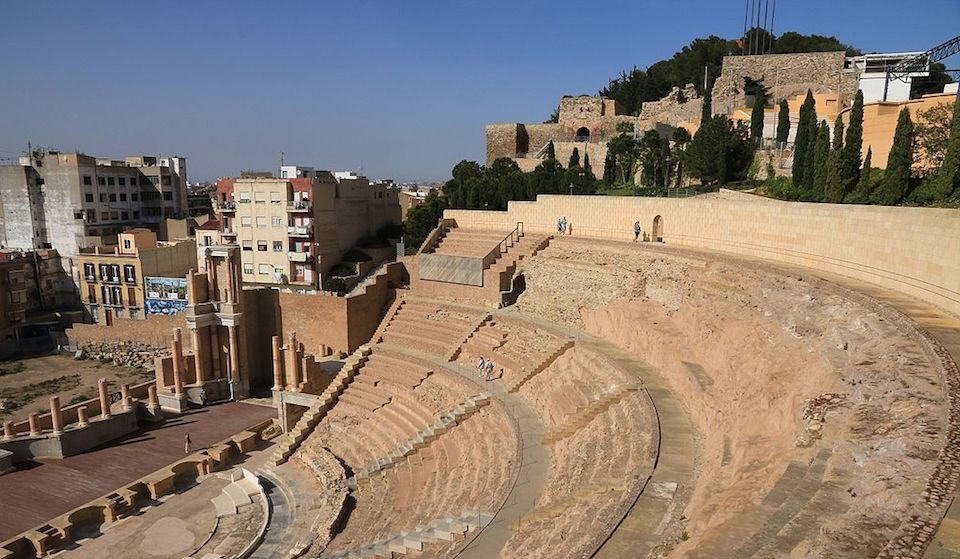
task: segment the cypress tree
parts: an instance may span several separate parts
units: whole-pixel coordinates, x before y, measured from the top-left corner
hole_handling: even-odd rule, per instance
[[[946,199],[952,195],[960,197],[960,102],[955,102],[953,118],[944,159],[936,176],[931,179],[923,186],[924,194],[921,201],[933,201]]]
[[[815,103],[812,93],[808,88],[807,95],[800,109],[799,121],[794,145],[792,170],[794,186],[802,190],[807,189],[807,173],[812,165],[813,154],[810,148],[815,139],[815,134],[810,133],[816,131],[816,122]],[[812,175],[809,180],[812,181]]]
[[[861,154],[863,138],[863,92],[858,90],[850,114],[849,124],[841,158],[841,174],[845,192],[851,192],[858,183],[861,165]]]
[[[778,123],[776,133],[776,140],[779,148],[784,148],[786,145],[788,140],[791,124],[789,116],[789,105],[786,99],[780,101],[778,117]]]
[[[615,158],[608,152],[604,160],[603,183],[607,186],[612,186],[615,179]]]
[[[579,153],[578,148],[574,147],[569,160],[568,164],[568,168],[574,168],[580,166],[580,157]]]
[[[585,152],[583,160],[583,165],[584,169],[590,171],[591,169],[589,154]]]
[[[841,203],[846,195],[845,186],[842,179],[841,171],[842,161],[843,134],[844,126],[841,117],[838,115],[835,121],[833,140],[829,153],[827,164],[827,168],[824,173],[825,177],[825,201],[831,203]]]
[[[908,110],[904,107],[900,112],[894,136],[893,144],[889,153],[887,167],[884,177],[874,198],[877,203],[884,205],[896,205],[903,200],[909,189],[911,170],[913,159],[913,145],[914,127]]]
[[[764,125],[764,116],[765,99],[762,95],[758,94],[755,97],[751,115],[751,137],[758,145],[762,145]]]
[[[814,178],[812,186],[812,191],[817,199],[824,200],[826,192],[825,192],[827,180],[828,160],[831,154],[830,145],[829,128],[826,121],[822,121],[817,129],[817,136],[814,149]]]
[[[712,91],[708,88],[704,93],[703,100],[701,118],[701,127],[712,117]]]
[[[863,166],[858,183],[853,192],[850,193],[845,200],[848,203],[867,204],[871,198],[871,183],[870,183],[872,171],[872,148],[868,147]]]
[[[555,153],[555,148],[554,144],[552,140],[550,140],[547,145],[545,159],[549,159],[551,160],[556,158]]]

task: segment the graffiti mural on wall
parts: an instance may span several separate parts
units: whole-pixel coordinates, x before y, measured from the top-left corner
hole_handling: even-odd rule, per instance
[[[172,315],[183,311],[188,303],[186,278],[179,278],[148,277],[144,278],[145,286],[145,314],[157,314]]]

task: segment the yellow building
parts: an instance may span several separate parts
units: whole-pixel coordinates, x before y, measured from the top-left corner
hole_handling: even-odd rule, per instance
[[[920,113],[940,104],[957,102],[957,94],[953,92],[926,95],[920,98],[901,102],[872,102],[864,105],[862,157],[865,157],[868,148],[872,148],[872,167],[886,168],[889,152],[892,146],[896,125],[901,108],[906,107],[909,111],[914,124],[918,123]],[[849,108],[841,113],[846,125],[849,125]],[[917,162],[917,166],[923,166],[924,162]]]
[[[81,249],[78,259],[78,266],[81,272],[81,296],[83,304],[94,321],[110,324],[114,318],[146,319],[144,278],[149,277],[165,277],[180,278],[197,265],[196,243],[192,240],[180,241],[174,244],[158,243],[156,234],[150,230],[139,228],[119,233],[117,246],[110,246]]]

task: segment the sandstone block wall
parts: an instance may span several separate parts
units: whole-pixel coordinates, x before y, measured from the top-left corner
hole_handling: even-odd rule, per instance
[[[491,124],[486,126],[486,161],[488,165],[496,159],[502,157],[514,157],[516,153],[525,153],[527,150],[525,131],[522,131],[523,125],[515,123],[508,124]]]
[[[185,314],[169,315],[152,315],[146,320],[116,318],[111,326],[100,324],[75,324],[66,330],[67,337],[71,345],[75,347],[96,345],[107,343],[124,342],[135,345],[137,344],[161,348],[169,347],[173,338],[173,328],[180,327],[186,332]],[[191,348],[190,336],[183,336],[184,349]]]
[[[840,52],[737,56],[726,56],[723,60],[722,72],[715,82],[712,91],[712,106],[714,114],[728,114],[738,106],[744,106],[743,99],[744,78],[749,77],[755,80],[763,79],[765,85],[774,99],[803,95],[809,88],[815,93],[837,92],[838,88],[847,104],[852,101],[858,87],[858,74],[855,70],[844,71],[846,53]]]
[[[447,210],[444,215],[466,228],[511,228],[520,220],[529,233],[553,233],[558,217],[566,216],[575,236],[630,240],[634,221],[640,221],[644,231],[649,235],[656,217],[660,217],[664,241],[668,244],[714,250],[798,265],[846,276],[903,292],[960,315],[960,211],[948,209],[884,207],[783,202],[758,199],[732,200],[700,197],[683,199],[624,197],[541,195],[536,202],[510,202],[506,212]]]

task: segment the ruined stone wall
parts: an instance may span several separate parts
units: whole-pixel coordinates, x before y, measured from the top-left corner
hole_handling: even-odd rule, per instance
[[[169,347],[173,338],[173,329],[180,326],[186,334],[185,314],[172,315],[152,315],[146,320],[115,318],[112,325],[108,326],[104,324],[75,324],[70,328],[66,329],[66,334],[71,346],[78,348],[95,344],[108,344],[122,342],[135,345],[141,345],[159,348]],[[191,347],[190,336],[183,335],[184,349]]]
[[[726,56],[723,60],[722,72],[714,84],[712,92],[712,106],[714,114],[728,114],[736,107],[744,106],[744,78],[749,77],[755,80],[762,79],[772,98],[777,99],[805,94],[808,88],[815,93],[836,92],[839,88],[846,104],[850,104],[858,86],[858,72],[844,70],[846,54],[840,51],[836,52],[738,56]]]
[[[798,203],[748,198],[737,200],[700,197],[681,199],[633,197],[575,196],[541,195],[536,202],[510,202],[507,212],[447,210],[443,216],[456,220],[458,226],[490,229],[509,228],[521,220],[528,233],[553,233],[558,215],[566,216],[575,236],[632,240],[632,224],[638,220],[648,234],[659,216],[665,243],[720,251],[804,266],[857,279],[899,291],[960,315],[960,211],[944,209]]]
[[[660,100],[643,103],[639,119],[648,123],[654,123],[658,122],[676,127],[692,122],[700,118],[702,112],[703,100],[692,84],[688,84],[683,88],[674,87],[671,92]]]
[[[492,163],[495,159],[503,157],[514,157],[516,153],[525,153],[527,149],[526,145],[521,145],[521,135],[525,136],[525,132],[521,133],[522,125],[515,123],[508,124],[491,124],[486,126],[486,165]]]
[[[581,120],[599,119],[604,115],[605,109],[602,97],[580,95],[582,96],[566,96],[561,99],[559,107],[559,123],[564,124]]]

